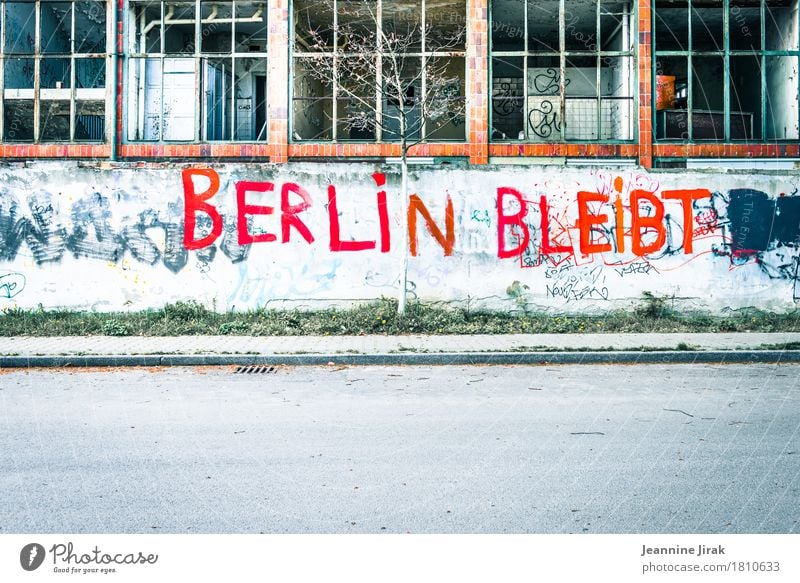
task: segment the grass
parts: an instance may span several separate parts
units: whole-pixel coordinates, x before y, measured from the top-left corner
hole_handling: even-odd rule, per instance
[[[260,309],[244,312],[215,313],[195,302],[181,302],[167,305],[161,309],[124,313],[104,313],[11,309],[0,311],[0,336],[62,336],[109,335],[113,336],[236,335],[320,335],[485,334],[536,333],[605,333],[758,332],[791,332],[800,330],[800,310],[781,314],[749,309],[722,316],[706,314],[681,314],[665,309],[662,304],[644,298],[642,307],[634,310],[613,312],[600,316],[574,316],[521,313],[484,312],[433,306],[411,301],[402,317],[396,315],[396,301],[387,299],[346,309],[330,309],[315,311],[277,310]]]

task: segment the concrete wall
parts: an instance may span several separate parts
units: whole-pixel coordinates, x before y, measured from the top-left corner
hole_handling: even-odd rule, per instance
[[[397,296],[408,211],[400,200],[398,167],[362,164],[215,165],[212,172],[178,168],[100,168],[53,162],[0,167],[0,307],[62,307],[105,311],[149,308],[192,298],[218,310],[275,307],[314,307]],[[800,260],[800,173],[645,172],[640,170],[572,169],[553,167],[497,167],[466,169],[442,167],[414,169],[410,183],[418,244],[408,266],[411,298],[504,310],[527,308],[555,313],[599,312],[635,306],[644,291],[670,297],[679,310],[704,309],[718,312],[750,306],[778,310],[793,309],[800,294],[797,283]],[[436,227],[430,228],[421,207],[427,210]]]

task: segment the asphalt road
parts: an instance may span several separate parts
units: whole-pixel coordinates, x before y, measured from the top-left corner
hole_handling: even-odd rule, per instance
[[[386,533],[401,532],[470,533],[800,533],[800,365],[581,366],[297,367],[266,374],[234,374],[233,368],[78,370],[0,370],[0,533]]]

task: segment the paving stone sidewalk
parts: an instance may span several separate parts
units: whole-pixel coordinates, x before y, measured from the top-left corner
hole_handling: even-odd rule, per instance
[[[356,355],[432,353],[464,353],[581,351],[585,352],[614,350],[618,351],[691,350],[699,351],[760,350],[800,341],[800,333],[704,333],[700,334],[529,334],[429,336],[419,335],[397,336],[302,336],[256,337],[237,336],[121,337],[90,336],[86,337],[7,337],[1,340],[0,356],[34,357],[40,356],[218,355],[268,356],[307,355]]]

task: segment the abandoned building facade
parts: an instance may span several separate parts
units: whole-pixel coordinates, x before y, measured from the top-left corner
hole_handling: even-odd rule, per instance
[[[363,0],[30,0],[0,0],[0,156],[4,159],[212,160],[281,162],[318,159],[379,160],[399,156],[398,129],[386,124],[347,124],[345,119],[354,106],[387,116],[400,104],[377,89],[354,100],[346,85],[360,75],[347,69],[349,44],[337,27],[348,24],[381,38],[404,33],[410,40],[403,53],[412,118],[414,97],[425,90],[426,68],[437,62],[457,81],[443,98],[462,106],[447,120],[417,119],[410,156],[428,160],[462,160],[471,164],[608,162],[637,164],[644,168],[701,166],[705,163],[780,163],[793,168],[800,157],[800,89],[797,0],[373,0],[362,13],[353,6]],[[321,65],[340,72],[328,84],[313,74]],[[377,70],[389,55],[377,54]]]

